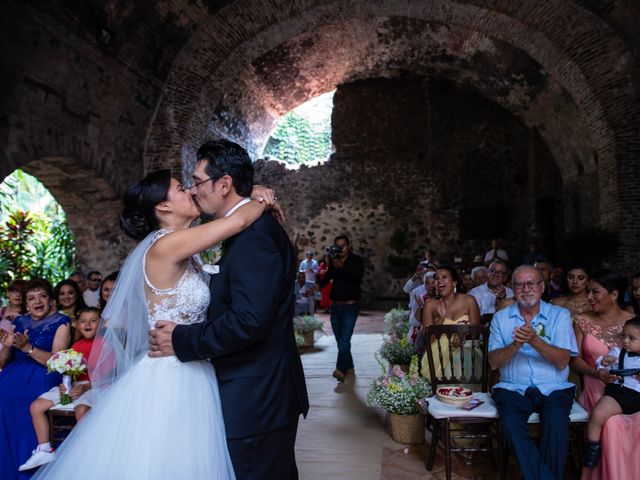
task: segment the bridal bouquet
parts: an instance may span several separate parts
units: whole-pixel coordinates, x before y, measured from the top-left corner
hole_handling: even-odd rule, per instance
[[[67,349],[54,353],[47,362],[48,372],[57,372],[63,375],[63,384],[66,390],[61,396],[60,404],[65,405],[72,403],[69,393],[72,387],[72,381],[87,370],[87,362],[82,354],[72,349]]]

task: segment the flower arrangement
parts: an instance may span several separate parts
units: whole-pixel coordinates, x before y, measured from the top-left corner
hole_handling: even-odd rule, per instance
[[[379,351],[380,355],[393,365],[405,365],[409,364],[416,353],[414,344],[410,343],[407,338],[406,331],[401,337],[391,334],[385,337],[382,345]]]
[[[384,319],[386,326],[386,335],[394,335],[399,338],[407,335],[409,328],[410,311],[398,307],[391,310],[385,314]]]
[[[87,361],[82,354],[72,349],[67,349],[56,352],[52,355],[47,362],[48,372],[57,372],[63,375],[63,383],[67,391],[62,394],[60,403],[64,406],[72,402],[69,393],[72,385],[72,381],[87,370]]]
[[[384,373],[386,369],[379,356],[376,353],[376,358],[382,370],[383,375],[375,379],[368,394],[367,399],[368,403],[379,405],[389,412],[398,415],[417,415],[420,411],[417,401],[424,397],[432,394],[430,386],[426,379],[419,376],[418,369],[418,356],[414,355],[411,359],[409,372],[404,372],[397,366],[393,367],[390,373]]]
[[[303,315],[301,316],[297,316],[293,318],[294,326],[294,331],[299,334],[302,334],[316,331],[317,330],[322,330],[323,322],[312,315]]]
[[[545,324],[541,323],[539,323],[534,329],[535,332],[539,337],[544,338],[550,339],[547,334],[545,328]]]
[[[298,333],[294,332],[294,333],[296,344],[297,347],[300,348],[305,346],[305,340],[304,336]]]

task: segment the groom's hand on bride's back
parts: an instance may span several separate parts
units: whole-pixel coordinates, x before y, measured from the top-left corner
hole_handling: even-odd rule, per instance
[[[172,343],[172,333],[176,326],[175,323],[167,321],[157,321],[154,329],[151,330],[149,334],[149,342],[150,350],[148,355],[151,357],[158,357],[171,356],[175,355]]]

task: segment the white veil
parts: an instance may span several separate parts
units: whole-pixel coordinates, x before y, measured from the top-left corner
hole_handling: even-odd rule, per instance
[[[105,392],[117,379],[124,375],[135,362],[149,351],[149,326],[144,285],[143,261],[146,251],[153,242],[155,231],[145,237],[129,254],[119,272],[114,289],[103,312],[89,360],[89,372],[96,402],[97,404]]]

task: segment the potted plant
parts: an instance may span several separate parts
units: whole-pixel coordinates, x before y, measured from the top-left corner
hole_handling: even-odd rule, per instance
[[[380,355],[389,362],[391,367],[398,366],[406,372],[413,357],[416,353],[414,345],[407,340],[406,331],[401,338],[394,334],[392,334],[385,336],[379,351]]]
[[[294,317],[294,332],[303,336],[304,340],[303,347],[312,347],[314,342],[314,332],[317,330],[322,330],[322,322],[313,315],[303,315]]]
[[[386,326],[385,333],[389,335],[394,334],[398,337],[402,337],[403,335],[407,335],[409,328],[410,311],[398,307],[391,310],[385,314],[384,319]]]
[[[424,442],[424,420],[417,403],[420,399],[431,395],[431,389],[427,380],[421,377],[418,372],[418,358],[415,354],[411,359],[409,372],[405,372],[396,366],[388,374],[380,358],[377,354],[376,359],[381,367],[383,375],[374,380],[367,397],[367,403],[379,405],[387,411],[391,428],[392,437],[396,442],[410,444]]]

